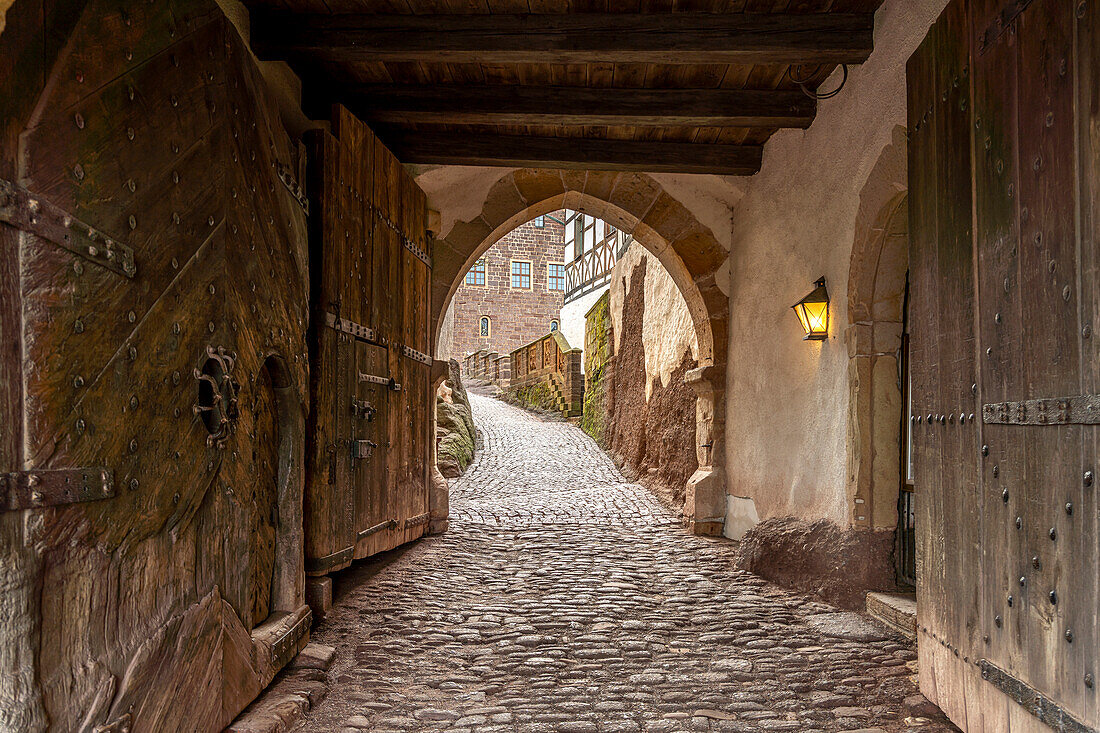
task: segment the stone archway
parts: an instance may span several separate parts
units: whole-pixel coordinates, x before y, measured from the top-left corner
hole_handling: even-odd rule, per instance
[[[848,498],[852,525],[892,531],[897,525],[897,508],[901,474],[900,451],[902,409],[901,352],[903,343],[905,296],[908,267],[908,233],[905,130],[896,127],[893,142],[884,149],[862,192],[849,275],[848,300],[849,326],[846,334],[849,354]]]
[[[438,342],[442,318],[466,270],[487,250],[513,228],[537,216],[568,208],[596,216],[627,232],[657,257],[682,292],[698,336],[698,366],[686,378],[697,394],[697,457],[700,468],[687,484],[684,520],[697,534],[721,534],[726,504],[724,410],[728,329],[728,294],[719,287],[719,273],[729,254],[710,230],[649,175],[634,173],[557,171],[522,169],[504,172],[489,190],[479,215],[471,220],[457,222],[433,241],[432,320],[433,345]]]

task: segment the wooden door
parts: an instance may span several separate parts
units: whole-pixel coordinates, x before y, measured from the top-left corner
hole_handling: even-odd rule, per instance
[[[1095,82],[1099,13],[1093,4],[1043,0],[1010,6],[991,0],[953,1],[909,63],[909,93],[913,396],[918,516],[918,616],[922,690],[956,722],[970,731],[1077,730],[1100,723],[1096,686],[1098,587],[1097,507],[1092,475],[1100,410],[1096,338],[1099,242],[1093,230],[1098,173],[1096,129],[1100,92]]]
[[[306,498],[307,571],[318,576],[347,566],[352,560],[374,554],[420,536],[427,525],[427,480],[429,399],[428,306],[429,259],[426,250],[426,205],[424,195],[401,165],[364,124],[341,107],[334,108],[332,133],[316,132],[311,135],[311,180],[314,193],[311,244],[314,289],[312,327],[312,392],[314,400]]]
[[[280,460],[279,452],[280,438],[279,415],[273,376],[266,364],[258,373],[253,391],[251,410],[254,416],[253,431],[250,437],[252,456],[251,464],[254,478],[250,485],[251,496],[246,496],[244,504],[249,510],[248,582],[249,618],[251,627],[258,626],[269,617],[272,610],[277,531],[279,522],[277,501]]]
[[[142,3],[89,0],[63,4],[17,3],[7,10],[0,48],[5,73],[0,74],[0,245],[5,276],[14,264],[19,276],[3,283],[0,361],[4,378],[0,537],[5,571],[0,646],[16,675],[0,674],[0,728],[7,730],[123,730],[223,729],[306,640],[309,614],[301,583],[301,426],[275,436],[265,361],[280,363],[281,413],[302,418],[306,402],[306,215],[291,182],[302,158],[238,33],[211,0]]]

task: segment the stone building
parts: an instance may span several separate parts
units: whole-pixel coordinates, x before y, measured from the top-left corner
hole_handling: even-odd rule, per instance
[[[461,359],[472,352],[484,350],[504,355],[558,328],[565,290],[564,211],[538,216],[509,232],[481,256],[466,273],[453,299],[441,337],[447,347],[440,350],[440,356]]]

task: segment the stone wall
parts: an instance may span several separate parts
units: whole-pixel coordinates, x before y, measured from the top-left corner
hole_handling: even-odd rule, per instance
[[[548,288],[548,263],[564,263],[564,226],[546,215],[541,228],[533,221],[522,224],[502,238],[483,255],[486,266],[485,285],[470,285],[463,280],[444,319],[445,324],[440,337],[440,347],[447,350],[446,356],[461,359],[467,354],[480,349],[505,354],[547,333],[552,320],[559,321],[565,292]],[[513,260],[531,263],[531,286],[528,290],[511,287],[511,264]],[[480,336],[480,318],[489,316],[491,324],[489,337]]]
[[[609,291],[605,290],[592,305],[585,315],[584,355],[583,364],[585,379],[585,390],[583,412],[580,427],[602,447],[607,448],[605,439],[607,378],[610,376],[609,363],[613,355],[613,339]]]
[[[437,466],[444,477],[455,478],[462,474],[473,458],[476,442],[476,431],[468,398],[462,381],[460,365],[453,359],[448,362],[447,377],[437,390],[436,415]]]
[[[698,466],[696,451],[696,395],[684,379],[687,371],[695,367],[696,338],[687,307],[675,283],[653,255],[635,243],[613,270],[606,315],[611,321],[611,336],[604,350],[612,355],[603,364],[600,383],[604,390],[603,443],[628,477],[643,483],[674,508],[683,508],[686,484]],[[595,307],[592,320],[592,340],[598,343],[601,309]],[[599,421],[595,414],[585,418],[593,425]],[[596,358],[590,365],[597,371]],[[590,407],[598,409],[595,399]]]
[[[689,351],[692,360],[698,357],[698,340],[685,301],[676,284],[657,259],[640,244],[634,241],[617,263],[612,274],[610,292],[610,311],[615,341],[613,351],[617,353],[620,349],[620,340],[625,331],[622,321],[626,308],[626,299],[636,296],[632,293],[632,274],[638,265],[643,265],[647,273],[644,282],[644,317],[642,321],[641,337],[644,348],[647,383],[646,392],[647,399],[655,379],[659,378],[661,387],[668,387],[673,372],[680,366],[685,352]]]
[[[509,396],[521,404],[560,412],[565,417],[576,417],[582,415],[584,382],[581,370],[582,350],[571,346],[559,331],[553,331],[511,353],[508,359],[510,370]]]
[[[609,288],[605,287],[589,293],[564,304],[561,310],[560,329],[571,345],[587,350],[586,342],[587,314],[597,301],[606,296]],[[587,363],[583,363],[583,367],[587,372]]]

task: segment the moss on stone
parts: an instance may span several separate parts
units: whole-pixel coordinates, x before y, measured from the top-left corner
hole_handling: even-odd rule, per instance
[[[473,458],[475,448],[476,432],[467,395],[461,380],[460,370],[457,361],[450,360],[446,383],[450,390],[449,400],[438,394],[436,406],[437,432],[437,465],[441,473],[448,478],[454,478],[462,474]]]
[[[539,382],[534,384],[520,387],[511,387],[503,393],[505,400],[527,409],[534,409],[548,411],[557,411],[556,401],[553,393],[545,382]]]
[[[605,292],[603,296],[599,298],[586,315],[585,352],[585,389],[583,411],[580,427],[602,446],[606,448],[605,437],[606,409],[605,378],[606,367],[611,355],[611,323],[609,294]]]

